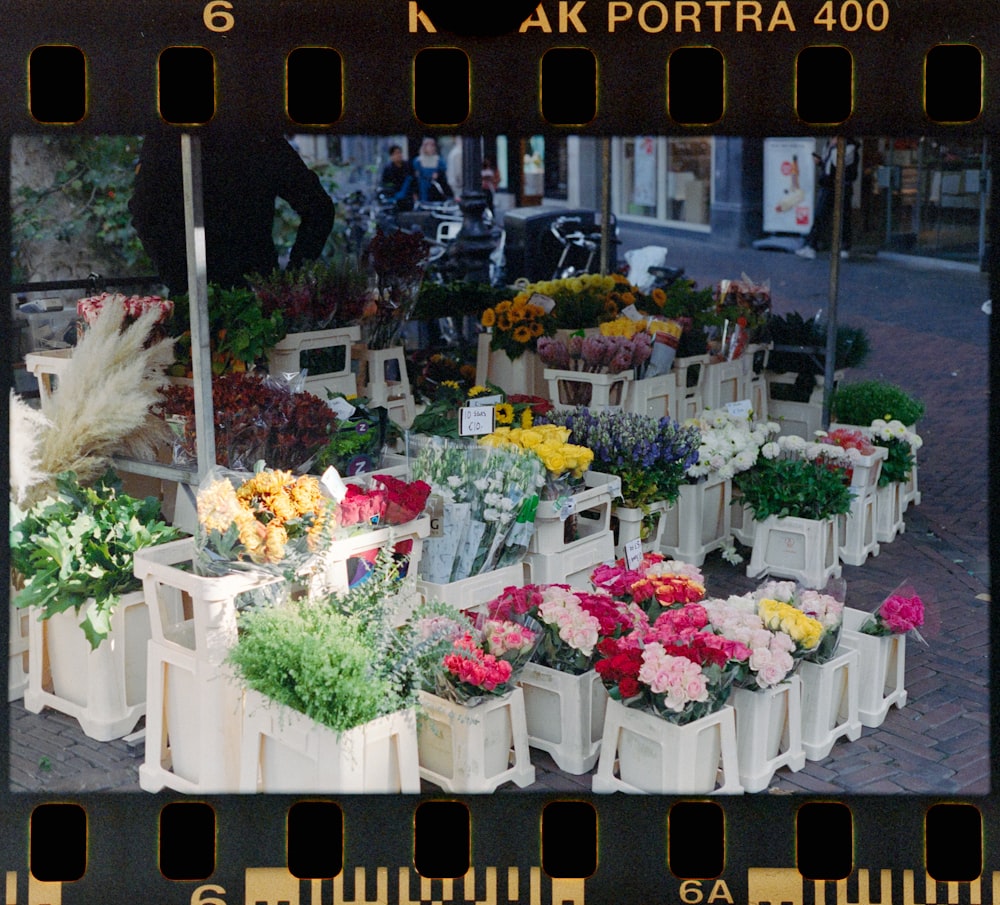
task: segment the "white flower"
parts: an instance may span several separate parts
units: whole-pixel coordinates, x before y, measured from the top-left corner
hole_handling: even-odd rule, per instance
[[[781,451],[779,444],[772,441],[765,444],[761,447],[761,454],[766,459],[775,459],[780,455]]]

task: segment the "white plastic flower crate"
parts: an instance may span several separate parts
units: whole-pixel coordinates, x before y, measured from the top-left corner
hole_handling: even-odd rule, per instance
[[[912,449],[911,451],[913,462],[909,477],[904,483],[901,502],[901,506],[903,513],[911,505],[919,505],[921,501],[922,497],[919,487],[918,470],[918,450]]]
[[[734,688],[730,702],[735,711],[738,758],[741,784],[746,792],[758,792],[767,788],[777,770],[784,767],[796,773],[804,767],[806,758],[802,740],[802,696],[801,681],[796,674],[779,684],[767,689]]]
[[[351,585],[347,567],[351,559],[372,550],[391,549],[401,543],[411,541],[408,569],[408,574],[417,575],[424,539],[428,537],[430,530],[430,517],[422,516],[400,526],[388,526],[358,533],[332,542],[325,551],[321,573],[313,590],[322,593],[345,593]]]
[[[488,699],[476,707],[467,707],[426,692],[421,692],[417,731],[420,776],[450,793],[491,793],[508,780],[520,787],[529,786],[535,780],[535,768],[530,764],[523,692],[516,687],[508,695]]]
[[[528,663],[523,668],[517,680],[523,690],[529,746],[548,752],[561,770],[574,775],[586,774],[596,765],[599,756],[608,696],[600,677],[593,669],[577,676],[534,663]]]
[[[70,366],[73,348],[62,348],[45,351],[29,352],[25,357],[25,366],[27,371],[36,378],[39,392],[39,398],[41,410],[46,411],[50,402],[52,393],[58,388],[58,382]]]
[[[704,390],[710,358],[705,354],[674,359],[673,370],[676,376],[678,398],[677,417],[680,421],[699,416],[705,407]]]
[[[268,368],[271,375],[286,373],[298,374],[302,369],[302,352],[327,349],[340,349],[343,357],[343,365],[336,370],[322,373],[308,373],[305,382],[305,390],[325,400],[328,392],[350,395],[357,393],[357,379],[351,368],[353,344],[360,340],[360,327],[355,325],[332,329],[287,334],[268,354]]]
[[[861,494],[853,498],[849,512],[838,516],[838,540],[839,556],[843,563],[854,566],[862,566],[869,556],[878,556],[880,548],[876,534],[876,496],[874,492]]]
[[[859,713],[860,662],[857,650],[842,646],[834,658],[822,664],[805,661],[801,664],[798,674],[802,682],[802,740],[807,760],[821,760],[828,756],[836,741],[843,737],[853,741],[860,737],[862,729]]]
[[[408,376],[404,349],[401,345],[380,350],[369,349],[363,342],[353,345],[354,355],[358,365],[357,389],[368,401],[371,406],[384,406],[393,420],[402,427],[409,428],[416,414],[415,402]]]
[[[360,793],[418,793],[420,787],[417,748],[416,714],[412,708],[381,717],[344,732],[337,732],[284,705],[278,703],[251,689],[246,689],[243,713],[243,740],[240,763],[240,792],[259,792],[353,794]]]
[[[588,587],[593,569],[602,564],[614,561],[614,546],[613,535],[610,529],[584,540],[563,552],[546,554],[528,553],[524,560],[527,582],[537,584],[564,583],[579,587]]]
[[[152,639],[148,646],[146,732],[144,761],[139,768],[139,784],[144,791],[156,792],[166,788],[186,793],[209,794],[233,793],[239,791],[239,779],[243,701],[243,689],[227,664],[213,662],[175,644],[162,644]]]
[[[8,703],[23,697],[29,681],[29,658],[30,635],[29,620],[33,617],[26,611],[17,609],[14,603],[15,589],[11,586],[9,608],[9,627],[8,646],[9,650],[8,669]]]
[[[703,393],[704,409],[719,409],[728,404],[751,399],[752,356],[743,355],[730,361],[711,362],[707,365]]]
[[[623,408],[626,412],[639,414],[658,419],[668,417],[672,420],[677,421],[680,402],[676,371],[671,371],[655,377],[634,380],[631,384]]]
[[[735,539],[745,546],[752,548],[755,525],[752,509],[744,502],[742,495],[737,489],[733,488],[730,511],[730,524],[731,532]]]
[[[762,521],[756,521],[752,555],[745,574],[752,578],[766,576],[796,579],[809,588],[823,588],[831,577],[840,577],[842,569],[838,552],[838,527],[836,518],[819,520],[791,517],[770,516]]]
[[[859,655],[860,671],[858,712],[862,726],[875,727],[882,725],[890,707],[903,708],[906,704],[905,671],[906,634],[896,634],[877,636],[862,633],[858,630],[870,614],[860,610],[844,607],[844,626],[841,643],[844,647],[856,649]]]
[[[150,636],[150,618],[143,592],[138,591],[121,596],[111,616],[111,631],[98,648],[92,649],[80,625],[83,615],[71,608],[39,622],[37,610],[30,610],[29,631],[29,681],[24,693],[24,706],[29,712],[38,713],[48,707],[75,718],[87,737],[100,741],[107,741],[128,735],[146,712],[146,680],[147,646]]]
[[[592,790],[596,793],[624,792],[660,794],[739,794],[744,791],[740,785],[734,710],[727,704],[716,712],[684,725],[676,725],[647,712],[629,708],[609,697],[597,770],[592,782]]]
[[[433,583],[421,579],[417,579],[417,589],[425,602],[436,601],[446,603],[458,609],[469,609],[485,603],[498,596],[508,587],[524,585],[524,563],[516,563],[505,567],[449,583]]]
[[[825,375],[816,375],[816,384],[807,402],[787,400],[775,397],[774,387],[778,385],[791,385],[795,383],[798,374],[792,372],[780,373],[767,372],[766,377],[768,393],[767,403],[769,420],[777,422],[781,425],[781,434],[785,436],[796,435],[811,442],[815,437],[815,433],[822,428],[823,400],[825,384]],[[834,377],[834,386],[843,379],[844,371],[836,371]]]
[[[539,501],[535,518],[535,531],[529,545],[529,553],[549,554],[566,552],[601,534],[610,534],[610,517],[612,501],[620,495],[621,481],[617,477],[592,471],[584,473],[585,486],[562,499]],[[568,538],[566,533],[574,527],[573,536]]]
[[[878,488],[876,492],[875,514],[876,522],[876,539],[881,543],[888,543],[893,541],[897,535],[905,532],[905,524],[903,510],[903,496],[905,484],[899,482],[891,482],[886,485]]]
[[[620,409],[626,405],[634,375],[631,370],[615,374],[582,372],[578,371],[545,368],[543,374],[548,386],[548,398],[557,410],[570,410],[583,405],[594,411]],[[585,399],[586,393],[584,385],[589,386],[589,400]]]
[[[616,506],[612,507],[611,523],[615,538],[615,558],[622,558],[625,554],[625,546],[630,542],[641,538],[643,520],[648,516],[655,519],[655,525],[647,538],[642,541],[642,548],[644,552],[659,550],[667,518],[666,511],[669,505],[664,500],[649,504],[647,514],[640,508]]]
[[[501,388],[510,395],[519,393],[547,397],[547,383],[544,377],[544,367],[536,352],[528,350],[512,361],[503,350],[495,351],[490,349],[491,334],[487,332],[479,335],[477,348],[476,381],[480,386],[490,383]]]
[[[680,486],[678,498],[666,512],[664,518],[665,525],[659,549],[672,558],[701,566],[707,554],[723,546],[732,533],[732,480],[713,476],[695,484],[684,484]]]

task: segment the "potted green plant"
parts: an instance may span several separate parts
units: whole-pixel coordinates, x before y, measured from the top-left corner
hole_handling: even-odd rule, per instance
[[[885,447],[887,452],[879,479],[876,500],[877,540],[889,543],[903,528],[903,515],[910,504],[918,505],[920,501],[917,455],[922,442],[914,427],[926,410],[922,401],[895,384],[878,380],[870,380],[838,386],[831,400],[831,426],[851,427],[862,430],[877,446]]]
[[[780,437],[778,442],[765,444],[754,467],[734,475],[733,482],[752,512],[755,524],[752,556],[746,572],[750,578],[765,574],[796,579],[808,587],[824,587],[829,577],[840,577],[837,517],[850,511],[851,495],[846,473],[846,450],[826,444],[808,444],[799,437]]]
[[[149,620],[139,580],[133,575],[133,555],[138,550],[177,539],[181,532],[161,521],[158,501],[152,497],[141,500],[123,494],[114,472],[108,472],[91,486],[82,485],[73,472],[57,475],[55,493],[30,507],[10,532],[11,566],[23,584],[14,602],[19,609],[29,609],[39,617],[29,625],[31,662],[49,662],[49,678],[40,669],[32,670],[24,701],[28,710],[39,713],[44,705],[76,717],[88,736],[105,740],[129,733],[145,710],[146,641],[149,637]]]

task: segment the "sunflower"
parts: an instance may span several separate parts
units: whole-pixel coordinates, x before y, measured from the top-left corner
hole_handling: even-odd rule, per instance
[[[510,315],[507,311],[502,312],[498,312],[496,324],[497,328],[502,331],[508,331],[512,328],[512,323]]]
[[[481,322],[482,326],[489,328],[494,326],[496,322],[496,313],[493,308],[488,308],[483,313],[481,317]]]
[[[495,407],[494,411],[496,423],[502,425],[508,425],[512,423],[514,418],[514,409],[512,405],[508,403],[498,403]]]
[[[661,287],[657,287],[652,290],[651,296],[653,301],[658,307],[662,307],[665,303],[667,297],[665,292]]]
[[[513,331],[513,336],[514,340],[520,343],[528,343],[533,337],[531,327],[524,324],[519,324]]]

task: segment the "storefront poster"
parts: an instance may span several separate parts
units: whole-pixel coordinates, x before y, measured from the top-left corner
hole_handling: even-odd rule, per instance
[[[764,143],[763,210],[763,228],[766,233],[808,233],[812,225],[814,213],[815,166],[811,155],[815,149],[815,140],[810,138],[767,138]]]
[[[656,146],[655,139],[650,136],[642,136],[635,139],[635,162],[633,183],[633,204],[656,208]]]

